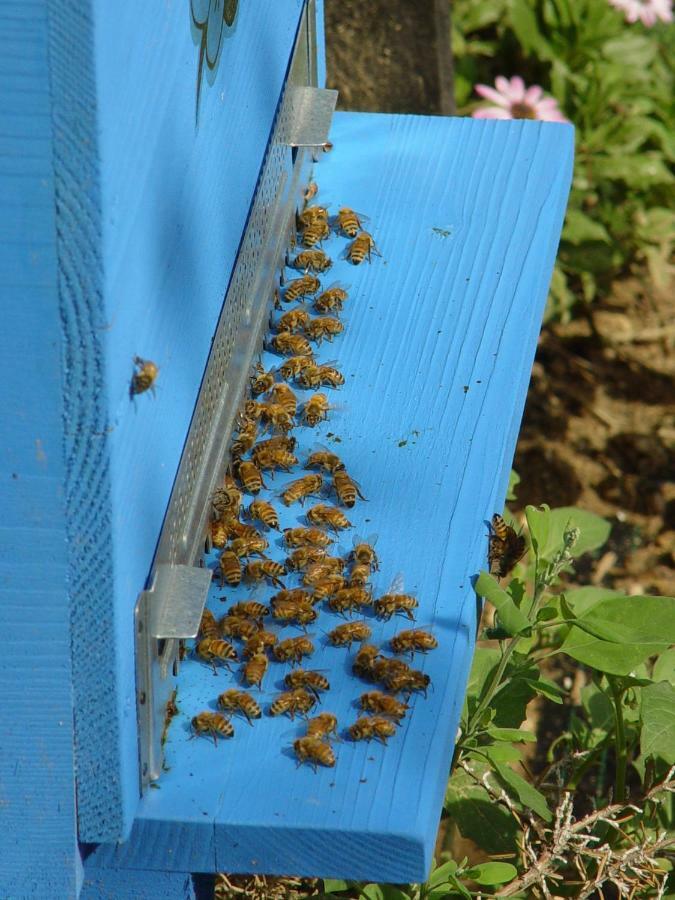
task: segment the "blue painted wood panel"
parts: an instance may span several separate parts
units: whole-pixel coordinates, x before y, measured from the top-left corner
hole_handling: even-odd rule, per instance
[[[332,133],[335,148],[316,168],[320,199],[335,209],[344,203],[366,214],[382,256],[358,268],[339,261],[325,280],[351,283],[343,336],[320,348],[320,360],[337,359],[347,383],[331,397],[340,406],[317,431],[297,429],[301,457],[318,440],[340,455],[368,498],[348,512],[358,534],[377,533],[381,569],[374,579],[376,594],[385,592],[398,572],[421,603],[416,621],[434,632],[440,648],[415,662],[432,678],[433,690],[411,700],[412,709],[388,747],[347,742],[337,745],[335,769],[297,768],[291,747],[303,724],[265,716],[251,727],[237,718],[233,741],[190,740],[189,717],[213,704],[232,680],[224,670],[217,676],[194,659],[184,661],[179,681],[179,715],[172,724],[166,746],[168,771],[142,801],[130,840],[116,848],[100,847],[90,863],[138,868],[205,870],[205,853],[212,853],[211,870],[330,876],[400,882],[423,880],[428,872],[477,626],[477,605],[471,581],[487,560],[487,521],[502,505],[571,178],[574,133],[570,127],[541,123],[337,114]],[[333,687],[321,707],[338,715],[343,728],[356,719],[355,699],[368,687],[351,676],[349,652],[328,646],[323,633],[344,620],[324,610],[312,631],[318,648],[311,666],[325,670]],[[272,663],[260,698],[265,708],[279,689],[287,667]],[[402,619],[383,623],[366,615],[379,645],[407,624]],[[227,608],[218,598],[243,599],[249,592],[214,589],[208,604],[217,613]],[[302,524],[300,506],[282,509],[282,526]],[[331,237],[325,248],[333,258],[347,245],[343,238]],[[277,475],[272,486],[278,491],[290,477]],[[280,361],[265,353],[265,366]],[[352,536],[339,541],[348,550]],[[282,555],[275,541],[271,554]]]
[[[195,894],[190,873],[174,873],[142,872],[116,869],[99,869],[89,872],[85,866],[84,880],[79,900],[195,900]]]
[[[200,49],[213,41],[201,25],[207,3],[151,1],[140,10],[136,2],[50,0],[50,42],[58,222],[61,313],[65,335],[66,506],[71,552],[69,575],[72,590],[79,827],[82,841],[115,840],[129,831],[138,799],[138,765],[133,644],[133,608],[146,581],[218,317],[278,103],[303,6],[302,0],[242,2],[233,27],[222,29],[217,67],[201,66],[198,119],[196,109]],[[132,360],[136,354],[160,366],[156,393],[129,400]],[[92,632],[106,635],[95,656],[86,651]]]
[[[0,897],[74,897],[79,871],[74,800],[74,765],[66,531],[64,515],[63,414],[61,398],[61,346],[56,275],[57,266],[49,86],[47,13],[45,2],[5,2],[0,5],[0,290],[2,317],[0,332],[0,420],[3,429],[0,444],[0,628],[2,639],[0,668]]]

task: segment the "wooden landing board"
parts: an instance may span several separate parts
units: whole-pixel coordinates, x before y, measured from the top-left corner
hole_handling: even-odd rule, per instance
[[[79,832],[82,841],[116,840],[129,833],[139,796],[133,612],[139,592],[145,587],[214,332],[276,112],[303,7],[301,0],[278,0],[266,4],[241,2],[232,28],[223,25],[222,6],[196,0],[174,3],[152,0],[140,12],[135,0],[107,3],[50,2],[50,40],[58,223],[61,313],[65,335],[66,509],[71,553],[69,575],[72,594]],[[138,355],[159,365],[156,395],[128,396],[134,357]],[[211,68],[202,53],[219,45],[218,65]],[[103,636],[94,655],[90,652],[91,635]],[[214,21],[198,25],[211,7]],[[199,118],[195,113],[199,83]]]
[[[80,863],[76,841],[72,684],[70,653],[70,612],[67,588],[67,545],[63,489],[63,414],[61,392],[61,345],[56,273],[57,268],[52,133],[49,106],[48,36],[46,4],[11,0],[0,5],[0,235],[0,419],[2,430],[0,458],[0,695],[0,897],[75,897]]]
[[[340,455],[368,498],[348,512],[358,534],[376,533],[381,568],[374,578],[376,595],[385,592],[398,571],[419,599],[418,623],[433,630],[440,648],[415,662],[432,678],[433,690],[411,700],[412,709],[389,745],[338,743],[335,769],[297,768],[290,745],[302,732],[301,723],[265,716],[251,727],[237,718],[232,741],[190,740],[189,720],[233,682],[224,670],[216,678],[207,666],[187,659],[179,676],[179,716],[173,722],[166,747],[168,772],[143,799],[130,841],[115,848],[99,847],[91,864],[137,868],[317,875],[394,882],[421,881],[428,872],[477,626],[477,605],[471,582],[486,560],[488,518],[502,505],[571,177],[573,129],[551,124],[338,113],[332,133],[335,150],[316,167],[321,199],[335,210],[344,203],[366,214],[383,257],[357,268],[339,261],[325,280],[352,283],[344,314],[345,334],[319,350],[320,360],[337,359],[347,384],[330,398],[342,406],[317,430],[297,429],[302,455],[318,440]],[[351,652],[327,646],[323,633],[344,620],[324,609],[312,630],[318,647],[311,667],[325,670],[333,686],[320,708],[337,713],[343,729],[357,717],[354,701],[368,686],[350,673]],[[402,618],[383,623],[365,614],[379,645],[407,624]],[[288,668],[272,663],[260,700],[267,707]],[[213,585],[208,606],[218,613],[229,607],[217,598],[243,599],[248,590],[222,591]],[[283,525],[302,524],[298,505],[283,511]],[[325,249],[334,257],[347,245],[345,239],[332,236]],[[277,476],[273,486],[278,490],[289,478]],[[266,353],[265,366],[279,360]]]

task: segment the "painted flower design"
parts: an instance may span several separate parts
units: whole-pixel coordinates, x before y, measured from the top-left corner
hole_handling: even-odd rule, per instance
[[[495,80],[495,88],[480,83],[475,86],[476,93],[485,99],[491,101],[494,105],[476,109],[472,114],[474,118],[493,119],[532,119],[568,123],[568,119],[564,117],[555,98],[544,96],[543,88],[538,85],[527,87],[521,77],[515,76],[509,79],[499,75]]]
[[[639,20],[647,27],[653,27],[659,20],[668,23],[673,21],[672,0],[609,0],[610,5],[624,12],[626,21],[633,24]]]

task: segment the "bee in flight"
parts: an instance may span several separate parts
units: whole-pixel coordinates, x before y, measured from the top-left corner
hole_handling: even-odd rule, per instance
[[[136,356],[133,361],[137,371],[135,371],[132,377],[130,387],[130,397],[146,392],[147,390],[151,390],[154,396],[154,384],[159,372],[159,367],[153,362],[149,360],[145,360],[140,357]]]
[[[516,532],[514,528],[506,523],[502,516],[495,513],[491,521],[491,533],[489,537],[488,562],[490,574],[500,579],[507,576],[524,555],[527,549],[525,538]]]

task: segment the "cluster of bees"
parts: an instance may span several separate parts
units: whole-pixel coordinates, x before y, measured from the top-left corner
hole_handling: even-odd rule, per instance
[[[289,266],[304,273],[285,284],[277,294],[277,310],[295,304],[277,317],[265,346],[284,360],[267,372],[259,362],[251,378],[251,396],[245,401],[231,449],[231,462],[225,480],[213,495],[208,547],[219,551],[216,572],[223,590],[245,584],[271,591],[264,603],[258,596],[231,605],[220,619],[206,608],[193,651],[196,658],[214,668],[239,664],[238,687],[229,687],[217,697],[218,712],[204,710],[191,719],[193,733],[217,740],[235,734],[230,715],[242,715],[250,725],[264,713],[251,688],[262,690],[271,662],[292,665],[283,680],[284,688],[265,709],[268,716],[305,717],[307,731],[292,744],[299,764],[335,766],[334,741],[340,739],[337,716],[327,711],[312,715],[331,685],[324,671],[302,667],[317,649],[307,628],[317,622],[322,609],[346,619],[327,633],[328,644],[349,649],[358,644],[351,666],[355,676],[380,688],[362,693],[358,702],[360,715],[345,731],[351,741],[378,740],[385,744],[407,713],[412,693],[426,694],[431,679],[400,657],[434,650],[438,642],[430,632],[410,627],[395,634],[389,641],[390,656],[370,641],[373,631],[365,615],[388,621],[398,614],[414,622],[418,600],[397,579],[386,594],[375,598],[370,580],[379,567],[373,540],[354,539],[350,552],[335,553],[334,545],[343,531],[352,527],[347,511],[365,496],[339,456],[325,447],[315,447],[302,458],[295,431],[314,428],[328,417],[332,407],[324,388],[340,388],[345,378],[333,363],[320,363],[314,354],[323,341],[330,342],[345,330],[340,315],[349,296],[345,288],[338,285],[323,289],[317,275],[325,273],[333,263],[319,245],[334,232],[351,240],[343,255],[356,266],[378,252],[372,236],[362,229],[362,216],[344,207],[331,219],[326,208],[308,203],[314,193],[311,187],[305,208],[297,217],[299,248]],[[277,505],[259,496],[277,471],[289,473],[301,465],[303,472],[276,494],[285,508],[301,504],[306,524],[281,530]],[[282,562],[267,555],[275,532],[286,554]],[[302,633],[289,637],[271,626],[300,628]],[[315,391],[301,403],[295,390]],[[289,577],[298,583],[290,588]]]

